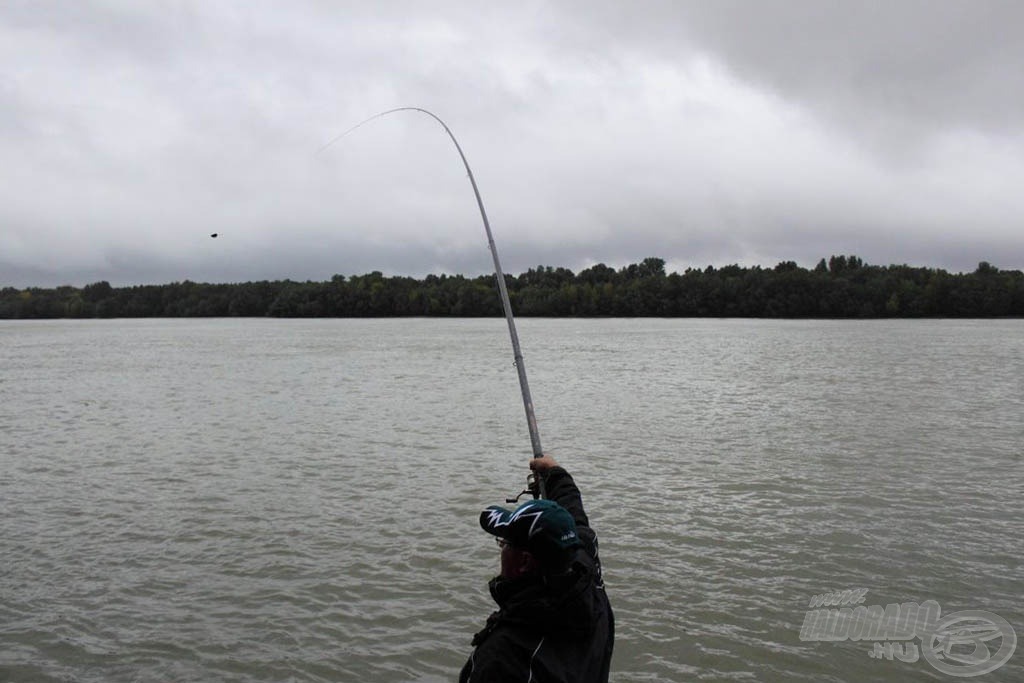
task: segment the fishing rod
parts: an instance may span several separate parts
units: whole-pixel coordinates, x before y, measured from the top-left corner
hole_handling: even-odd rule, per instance
[[[317,153],[322,151],[358,128],[378,118],[398,112],[409,111],[419,112],[428,115],[441,125],[452,141],[466,169],[480,212],[493,260],[499,292],[508,327],[528,426],[534,458],[541,458],[543,454],[533,404],[526,373],[526,369],[515,324],[503,271],[484,205],[473,173],[466,157],[457,139],[444,121],[431,111],[417,107],[400,107],[379,113],[359,123],[335,137],[321,147]],[[546,494],[543,479],[531,473],[527,478],[527,488],[515,498],[508,498],[506,502],[515,502],[523,495],[530,493],[535,498],[545,498]]]

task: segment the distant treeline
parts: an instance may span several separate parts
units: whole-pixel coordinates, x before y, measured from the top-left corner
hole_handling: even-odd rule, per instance
[[[899,317],[975,317],[1024,316],[1024,273],[1001,270],[983,261],[973,273],[952,274],[943,270],[902,265],[871,266],[855,256],[833,256],[809,270],[787,260],[772,268],[729,266],[666,274],[664,260],[652,257],[616,270],[601,263],[576,273],[562,267],[539,266],[506,280],[514,312],[522,316],[614,316],[852,318]],[[337,274],[328,282],[265,281],[230,284],[177,283],[116,288],[103,281],[79,287],[0,289],[0,318],[75,318],[251,316],[294,317],[501,316],[502,311],[493,276],[429,275],[420,280],[409,277],[387,277],[376,271],[349,277]]]

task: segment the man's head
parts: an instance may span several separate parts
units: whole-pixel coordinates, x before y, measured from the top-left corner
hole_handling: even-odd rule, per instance
[[[546,500],[533,500],[522,504],[513,511],[493,505],[480,514],[480,524],[485,531],[497,537],[502,548],[501,563],[501,576],[509,579],[532,573],[558,573],[567,566],[575,548],[580,545],[575,523],[570,513],[554,501]]]

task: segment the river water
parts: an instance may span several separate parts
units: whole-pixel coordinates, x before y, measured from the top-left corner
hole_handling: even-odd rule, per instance
[[[501,319],[298,320],[218,319],[3,322],[0,332],[0,681],[452,681],[469,653],[469,640],[492,608],[485,584],[498,568],[497,547],[477,526],[478,510],[522,489],[530,446],[505,324]],[[601,543],[608,589],[618,619],[613,681],[956,681],[921,657],[915,663],[869,656],[873,642],[801,640],[800,631],[814,594],[866,588],[865,606],[936,600],[944,614],[982,609],[1003,618],[1024,639],[1024,320],[940,321],[558,320],[518,320],[544,446],[575,475]],[[1024,644],[1006,663],[979,681],[1024,681]]]

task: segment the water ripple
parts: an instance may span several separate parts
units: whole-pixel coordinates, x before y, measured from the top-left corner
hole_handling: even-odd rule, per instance
[[[476,525],[476,512],[522,486],[527,455],[518,390],[501,321],[72,321],[0,325],[4,367],[0,429],[0,681],[452,681],[469,652],[469,639],[492,607],[485,583],[497,569],[497,553]],[[1024,528],[1017,513],[1023,483],[1024,329],[1019,321],[523,321],[520,325],[545,442],[576,474],[599,536],[618,625],[613,681],[762,681],[941,680],[928,665],[872,660],[865,644],[800,642],[799,629],[812,594],[864,586],[869,604],[935,599],[945,612],[984,608],[1024,626]],[[1021,680],[1024,670],[1017,657],[985,680]]]

